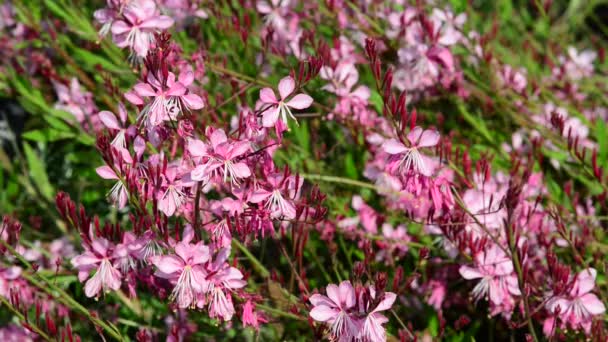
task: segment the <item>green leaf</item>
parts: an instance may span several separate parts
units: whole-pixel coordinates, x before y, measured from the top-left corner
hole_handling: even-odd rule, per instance
[[[599,147],[598,156],[598,161],[599,165],[606,167],[606,162],[608,158],[608,129],[605,122],[602,120],[596,120],[596,130],[597,142]]]
[[[64,139],[72,138],[76,136],[73,132],[60,131],[50,128],[41,130],[34,130],[26,132],[21,136],[24,138],[32,141],[43,142],[52,142]]]
[[[434,315],[429,319],[428,328],[432,336],[435,337],[438,335],[439,328],[439,324],[438,317],[435,315]]]
[[[486,139],[489,143],[494,143],[492,135],[487,127],[486,128],[485,122],[482,118],[478,116],[474,116],[473,114],[468,112],[463,103],[459,102],[457,106],[460,112],[466,121]]]
[[[54,192],[53,188],[49,181],[43,162],[28,143],[24,143],[23,146],[28,166],[29,175],[41,194],[48,200],[52,202]]]
[[[375,91],[371,91],[370,99],[369,100],[372,104],[376,110],[379,115],[383,112],[384,103],[382,98],[378,92],[374,90]]]
[[[354,159],[352,153],[348,153],[345,157],[344,164],[345,162],[345,175],[349,178],[354,179],[358,179],[359,177],[357,170],[356,164]]]

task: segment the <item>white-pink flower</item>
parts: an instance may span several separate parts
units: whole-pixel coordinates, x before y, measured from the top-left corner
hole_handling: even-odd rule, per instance
[[[577,275],[571,288],[566,294],[551,297],[547,301],[545,306],[550,313],[557,316],[563,328],[569,326],[575,329],[583,328],[588,333],[590,332],[593,316],[603,314],[606,310],[605,306],[597,296],[590,292],[594,289],[597,272],[594,268],[589,268],[582,271]],[[545,333],[551,336],[555,318],[550,318],[551,322],[545,322]]]
[[[517,279],[514,272],[514,267],[511,260],[502,250],[499,246],[494,244],[475,255],[475,267],[472,267],[464,265],[460,267],[459,271],[462,277],[469,280],[474,279],[481,279],[473,290],[473,295],[477,300],[484,297],[488,298],[493,305],[500,306],[504,306],[507,311],[513,307],[513,296],[520,295]]]
[[[187,308],[196,304],[196,297],[197,293],[201,293],[208,287],[206,278],[207,274],[203,266],[210,258],[209,248],[201,242],[194,244],[190,243],[192,236],[187,234],[184,239],[176,244],[173,255],[158,256],[149,258],[158,269],[156,275],[162,278],[169,279],[174,286],[170,298],[176,302],[180,308]]]
[[[174,22],[172,18],[164,15],[160,15],[157,9],[156,4],[153,0],[133,0],[123,9],[123,20],[114,20],[111,29],[115,43],[120,47],[128,47],[134,51],[138,57],[145,57],[153,41],[155,32],[166,29],[172,26]]]
[[[299,110],[307,108],[313,103],[313,98],[306,94],[298,94],[294,96],[290,100],[286,102],[287,98],[292,94],[295,88],[295,81],[291,76],[287,76],[280,81],[278,87],[280,97],[278,100],[272,88],[263,88],[260,92],[260,101],[267,107],[262,114],[262,122],[264,127],[273,127],[280,118],[287,127],[288,120],[287,115],[297,122],[297,120],[292,113],[290,109],[297,109]]]
[[[310,317],[319,322],[327,322],[330,326],[332,338],[347,340],[358,335],[359,330],[356,318],[352,312],[355,308],[356,304],[356,295],[355,290],[349,281],[342,281],[339,286],[332,284],[328,285],[326,289],[327,296],[316,294],[312,295],[309,300],[314,307],[310,312]]]
[[[94,238],[91,243],[90,247],[86,247],[86,252],[75,257],[71,261],[72,265],[79,270],[78,277],[81,282],[88,278],[91,270],[95,270],[94,275],[85,283],[85,295],[88,297],[93,297],[98,295],[100,291],[117,290],[120,288],[122,275],[120,271],[115,268],[112,262],[114,258],[113,252],[114,248],[113,244],[104,238]]]
[[[383,326],[389,320],[380,312],[388,310],[391,308],[396,299],[396,294],[391,292],[386,292],[376,307],[369,312],[369,308],[365,308],[364,312],[368,312],[363,321],[361,330],[358,338],[365,341],[381,342],[386,340],[386,332]],[[374,288],[370,286],[370,294],[372,299],[376,299],[376,293]]]
[[[216,178],[222,178],[224,182],[230,181],[232,185],[238,186],[241,179],[251,176],[251,171],[245,162],[238,159],[251,149],[250,143],[246,141],[228,141],[226,134],[222,129],[214,130],[209,138],[210,146],[199,140],[190,140],[188,144],[188,150],[191,155],[197,158],[206,158],[207,160],[202,164],[195,167],[191,172],[191,179],[195,181],[202,181],[206,183],[211,179]]]
[[[416,172],[426,176],[430,176],[432,171],[428,157],[420,153],[419,148],[432,147],[438,144],[440,137],[439,133],[434,130],[424,130],[418,126],[408,133],[407,138],[411,147],[407,147],[402,143],[394,139],[387,140],[383,143],[382,147],[384,151],[392,155],[398,156],[397,163],[398,168],[403,171],[413,170]]]

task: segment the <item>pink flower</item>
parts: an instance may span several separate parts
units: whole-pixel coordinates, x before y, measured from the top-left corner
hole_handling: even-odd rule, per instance
[[[106,293],[109,289],[116,290],[120,289],[122,275],[120,271],[115,268],[111,261],[115,258],[113,254],[114,248],[113,244],[104,238],[94,238],[89,246],[85,246],[86,252],[75,257],[71,261],[72,265],[79,270],[78,278],[82,282],[88,278],[91,270],[95,269],[95,274],[85,283],[85,293],[87,297],[92,297],[97,296],[102,289]]]
[[[154,38],[153,34],[160,30],[164,30],[172,26],[174,22],[172,18],[158,13],[154,0],[135,0],[123,9],[123,20],[115,20],[111,28],[114,40],[119,47],[128,47],[134,51],[138,57],[145,57]]]
[[[327,322],[330,326],[332,337],[336,339],[348,340],[357,336],[359,330],[356,318],[351,311],[355,308],[356,302],[356,297],[355,290],[349,281],[342,281],[339,286],[331,284],[326,287],[327,296],[316,294],[312,295],[309,300],[314,307],[310,312],[310,317],[319,322]]]
[[[551,336],[555,319],[559,320],[563,329],[568,325],[575,329],[583,328],[587,334],[590,332],[593,316],[603,314],[606,310],[605,306],[599,298],[594,294],[590,292],[595,288],[596,269],[589,268],[581,271],[574,279],[572,287],[568,292],[562,295],[554,296],[547,301],[545,306],[550,313],[556,316],[551,318],[550,325],[545,321],[545,333]]]
[[[111,203],[112,203],[119,209],[123,208],[126,204],[128,200],[128,193],[126,188],[122,180],[110,166],[104,165],[96,169],[96,173],[101,177],[105,179],[117,180],[116,184],[112,188],[108,194],[108,197]],[[127,162],[131,164],[132,160],[126,149],[121,149],[120,151],[123,158]]]
[[[174,167],[168,167],[163,178],[163,190],[159,193],[160,197],[158,200],[158,209],[170,217],[179,209],[186,200],[186,196],[182,190],[182,182],[177,179],[177,167],[173,166]]]
[[[430,176],[432,171],[428,157],[419,152],[419,148],[431,147],[435,146],[439,141],[440,137],[438,132],[433,130],[424,130],[418,126],[408,133],[407,138],[411,147],[407,147],[402,143],[394,139],[391,139],[383,143],[382,148],[388,153],[397,157],[397,165],[399,169],[407,171],[412,170],[426,176]]]
[[[459,270],[462,277],[469,280],[474,279],[481,279],[473,290],[473,296],[478,300],[483,297],[489,298],[490,302],[497,306],[504,306],[505,310],[512,309],[513,303],[512,297],[520,294],[517,278],[514,273],[513,263],[497,245],[491,245],[484,251],[478,253],[475,257],[475,261],[476,267],[462,265]]]
[[[208,264],[206,269],[207,273],[207,283],[208,287],[204,291],[208,293],[209,309],[209,313],[210,317],[220,317],[226,321],[231,319],[235,312],[230,291],[244,287],[246,283],[243,279],[243,274],[236,268],[229,265],[226,261],[230,255],[230,248],[222,248],[218,253],[214,261]]]
[[[265,21],[266,23],[274,26],[278,30],[282,31],[287,27],[286,18],[289,12],[290,0],[272,0],[268,1],[264,0],[258,0],[256,4],[256,8],[260,13],[265,15]]]
[[[287,115],[297,122],[291,111],[291,108],[300,110],[307,108],[312,104],[313,100],[309,95],[303,94],[298,94],[292,97],[288,102],[284,102],[293,92],[295,88],[295,81],[291,76],[287,76],[280,81],[278,86],[280,97],[281,98],[277,99],[274,92],[271,88],[263,88],[260,92],[260,101],[264,104],[269,105],[262,114],[263,115],[262,122],[264,127],[274,127],[279,117],[280,117],[284,124],[287,125]]]
[[[391,308],[397,297],[395,293],[389,292],[385,292],[384,296],[377,306],[366,315],[362,324],[362,328],[358,337],[363,340],[375,342],[379,342],[386,341],[386,333],[383,324],[387,323],[388,319],[382,314],[380,312],[388,310]],[[376,292],[374,287],[370,287],[370,294],[372,299],[376,300]]]
[[[265,202],[264,207],[270,211],[273,218],[279,218],[294,219],[296,216],[296,209],[292,201],[285,193],[285,189],[291,190],[293,196],[296,191],[295,178],[292,176],[285,178],[282,173],[275,173],[267,177],[268,185],[267,187],[260,187],[252,192],[248,200],[252,203],[258,203]]]
[[[72,78],[68,87],[67,86],[58,82],[53,82],[54,87],[59,101],[55,105],[56,109],[62,110],[72,114],[81,125],[90,129],[95,130],[99,129],[99,122],[97,116],[93,114],[97,112],[97,108],[93,100],[93,95],[82,88],[77,78]],[[93,124],[92,128],[89,124]]]
[[[245,162],[239,160],[241,156],[248,152],[251,148],[249,142],[245,141],[240,141],[230,142],[222,129],[214,130],[209,139],[212,144],[208,145],[199,140],[190,140],[188,144],[188,150],[192,156],[208,158],[205,163],[194,168],[191,172],[191,180],[208,182],[212,178],[223,178],[224,183],[229,179],[232,185],[239,185],[240,180],[251,176],[251,171]]]
[[[243,306],[242,321],[244,327],[250,326],[259,331],[260,323],[266,323],[267,319],[263,315],[263,314],[255,310],[255,304],[249,299]]]
[[[196,304],[196,294],[203,292],[208,285],[206,278],[206,272],[203,266],[210,258],[209,248],[201,242],[194,244],[190,243],[192,235],[184,236],[184,240],[177,243],[174,249],[175,255],[158,256],[150,258],[152,262],[158,269],[156,275],[162,278],[169,279],[174,286],[170,298],[176,301],[180,308],[187,308]]]
[[[12,283],[21,276],[22,270],[20,267],[14,266],[10,266],[12,267],[4,268],[0,267],[0,296],[7,298],[10,298],[10,291],[12,287]]]
[[[119,103],[118,108],[118,114],[119,120],[111,111],[100,111],[98,114],[99,118],[103,124],[107,129],[112,130],[118,131],[111,143],[114,147],[125,149],[126,147],[126,139],[127,129],[126,124],[128,117],[126,109],[122,103]]]
[[[161,79],[157,78],[153,73],[149,73],[146,82],[139,83],[134,86],[133,90],[125,94],[126,99],[136,105],[144,105],[144,98],[149,97],[154,99],[147,104],[141,112],[140,116],[148,127],[155,127],[165,121],[176,120],[178,115],[183,111],[183,106],[187,109],[200,109],[204,107],[204,103],[201,97],[188,91],[188,87],[193,81],[193,73],[189,71],[181,72],[177,80],[174,73],[169,72],[165,82]]]

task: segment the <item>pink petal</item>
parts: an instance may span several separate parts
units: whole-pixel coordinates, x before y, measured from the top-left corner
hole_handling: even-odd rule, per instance
[[[89,279],[85,285],[85,295],[88,297],[93,297],[97,295],[100,291],[102,286],[101,276],[97,273],[90,279]]]
[[[132,27],[123,21],[115,21],[112,25],[111,30],[114,35],[124,34],[125,33],[129,32],[132,28]]]
[[[274,107],[269,109],[265,111],[263,115],[262,122],[264,127],[273,127],[276,123],[279,117],[279,109],[278,107]]]
[[[195,264],[202,264],[206,262],[210,259],[210,252],[209,247],[204,245],[200,242],[195,245],[193,252],[192,250],[192,263]]]
[[[194,246],[192,246],[188,243],[182,242],[180,242],[176,244],[175,248],[175,252],[179,257],[185,261],[188,261],[191,257],[194,251]]]
[[[374,312],[384,311],[387,310],[391,308],[396,299],[396,294],[391,292],[386,292],[383,299],[373,311]]]
[[[355,291],[352,285],[349,281],[343,281],[339,286],[339,291],[340,299],[341,303],[345,303],[347,309],[348,308],[353,307],[355,304],[356,298]]]
[[[196,157],[200,157],[205,155],[207,150],[207,145],[201,141],[196,139],[196,140],[193,139],[188,141],[188,151],[191,155]]]
[[[251,194],[248,199],[248,202],[255,203],[259,203],[267,199],[272,193],[263,189],[258,189],[251,193]]]
[[[576,291],[576,295],[581,295],[590,292],[595,286],[595,280],[597,272],[594,268],[589,268],[578,272],[576,285],[573,290]]]
[[[309,95],[303,94],[299,94],[295,96],[292,99],[286,103],[286,105],[292,108],[299,109],[303,109],[308,108],[312,104],[313,100]]]
[[[134,91],[130,91],[126,93],[125,92],[124,96],[129,102],[135,105],[143,105],[144,103],[143,99],[136,93]]]
[[[294,206],[292,205],[290,201],[285,200],[283,204],[284,206],[282,210],[282,212],[283,216],[287,219],[294,219],[296,216],[296,210]]]
[[[288,76],[284,78],[279,82],[278,88],[281,99],[282,100],[286,99],[293,91],[295,88],[295,83],[294,79],[290,76]]]
[[[598,298],[595,294],[589,293],[579,298],[584,306],[590,313],[594,315],[598,315],[604,313],[606,310],[605,306]]]
[[[108,166],[106,165],[97,168],[96,171],[99,176],[105,179],[119,179],[112,169]]]
[[[260,100],[264,103],[270,104],[274,104],[278,103],[278,100],[277,100],[273,90],[269,88],[264,88],[260,90]]]
[[[134,90],[139,96],[148,97],[154,97],[156,96],[156,92],[154,90],[149,84],[145,83],[139,83],[134,86]]]
[[[417,146],[417,142],[418,142],[423,132],[423,130],[421,127],[417,126],[407,134],[407,138],[413,145]]]
[[[223,129],[218,129],[214,131],[210,137],[210,140],[212,145],[214,149],[221,144],[227,142],[227,137]]]
[[[418,143],[417,146],[422,147],[430,147],[435,146],[439,142],[440,136],[438,132],[434,130],[425,130],[421,135]]]
[[[231,159],[235,158],[242,155],[250,150],[250,146],[249,142],[243,141],[239,142],[238,142],[233,145],[229,155],[228,158]]]
[[[185,86],[178,82],[176,82],[168,89],[166,94],[170,96],[181,96],[185,94],[187,90]]]
[[[178,78],[178,82],[187,87],[188,86],[193,83],[194,79],[194,73],[191,71],[184,71],[180,73]]]
[[[174,24],[174,20],[170,17],[162,15],[160,16],[146,20],[139,25],[140,28],[147,29],[166,29],[170,27]]]
[[[461,266],[459,270],[459,272],[463,278],[468,279],[473,279],[482,278],[483,274],[478,271],[477,269],[469,267],[470,266]]]
[[[118,121],[116,118],[116,116],[112,113],[108,111],[100,111],[98,115],[103,124],[108,128],[111,129],[119,130],[120,128]]]
[[[251,172],[249,168],[246,163],[241,162],[233,165],[234,176],[238,178],[246,178],[250,176]]]
[[[321,322],[326,322],[337,316],[337,310],[329,308],[330,307],[324,306],[318,306],[313,308],[310,312],[310,317],[311,317],[315,320]]]
[[[339,305],[341,304],[339,289],[338,285],[333,284],[329,284],[326,288],[326,292],[328,297],[329,298],[335,303]]]
[[[394,139],[390,139],[390,140],[385,141],[382,145],[383,150],[388,153],[391,154],[400,154],[405,153],[409,149],[406,147],[400,142]]]
[[[84,254],[76,256],[71,260],[71,264],[76,268],[79,268],[83,266],[93,265],[97,264],[100,260],[100,259],[91,253],[84,253]]]
[[[158,209],[166,215],[166,216],[170,217],[175,213],[176,209],[177,211],[176,202],[173,200],[172,195],[170,191],[166,193],[162,199],[158,201]]]
[[[336,305],[327,297],[323,295],[319,294],[313,294],[309,299],[309,300],[313,306],[324,306],[335,307]]]
[[[258,1],[256,4],[256,9],[262,14],[269,14],[271,11],[272,13],[272,7],[265,1]]]
[[[181,96],[181,100],[183,100],[188,108],[196,110],[204,108],[204,102],[202,98],[195,94],[191,93],[186,95]]]
[[[207,170],[205,165],[199,165],[191,171],[191,179],[194,181],[201,181],[205,179],[207,175]]]
[[[145,57],[147,54],[150,44],[149,37],[148,33],[138,32],[135,36],[134,42],[132,47],[139,57]]]

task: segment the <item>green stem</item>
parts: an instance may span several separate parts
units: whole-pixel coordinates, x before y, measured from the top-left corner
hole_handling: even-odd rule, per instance
[[[236,246],[245,256],[252,264],[254,268],[263,278],[267,278],[270,276],[270,272],[268,270],[250,251],[239,241],[235,238],[233,238],[232,241],[233,246]]]
[[[300,173],[300,175],[306,179],[313,180],[317,180],[332,183],[336,183],[350,185],[359,187],[364,188],[371,189],[377,192],[378,188],[375,185],[368,183],[351,179],[333,176],[328,176],[316,174],[306,174]]]
[[[256,307],[261,310],[269,313],[275,316],[289,318],[296,320],[305,321],[306,319],[300,316],[274,308],[271,307],[263,304],[257,304]]]
[[[35,324],[30,324],[25,316],[10,303],[7,299],[2,296],[0,296],[0,303],[1,303],[7,307],[9,311],[10,311],[22,321],[27,323],[27,327],[26,329],[33,331],[43,339],[47,341],[51,341],[51,338]]]
[[[86,316],[90,321],[99,326],[114,338],[120,341],[124,340],[119,331],[103,320],[92,315],[90,311],[73,298],[62,289],[55,285],[44,276],[35,272],[30,262],[28,261],[9,244],[5,240],[0,240],[0,242],[13,256],[29,270],[33,272],[31,275],[27,273],[22,273],[22,277],[35,286],[50,295],[51,297],[56,298],[72,309]]]

